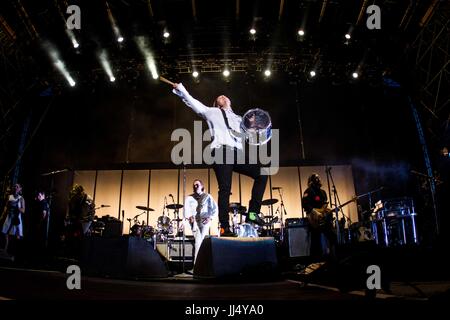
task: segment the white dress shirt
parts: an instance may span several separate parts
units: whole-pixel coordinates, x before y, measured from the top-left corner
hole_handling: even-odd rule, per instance
[[[195,241],[194,262],[195,263],[200,248],[203,241],[205,237],[209,232],[210,225],[211,223],[211,219],[218,214],[218,209],[217,205],[212,196],[208,194],[204,201],[200,212],[197,212],[198,205],[198,201],[191,195],[187,196],[185,199],[184,213],[185,217],[184,224],[189,225],[187,218],[194,217],[194,222],[191,226]],[[207,219],[206,218],[210,219],[205,223],[203,223],[203,219]]]
[[[218,148],[222,146],[227,146],[241,150],[243,149],[242,138],[238,136],[231,135],[223,117],[220,108],[214,107],[208,107],[190,95],[180,82],[177,89],[173,89],[173,93],[181,97],[184,103],[204,119],[206,120],[213,139],[212,143],[210,145],[211,148]],[[240,133],[242,131],[240,127],[242,121],[242,117],[237,115],[229,108],[225,112],[230,128],[235,131]]]

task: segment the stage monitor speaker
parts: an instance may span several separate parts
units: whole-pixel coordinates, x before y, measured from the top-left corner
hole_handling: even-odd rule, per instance
[[[310,256],[311,240],[311,236],[309,230],[308,224],[300,224],[299,226],[287,228],[287,240],[289,252],[289,257],[303,257]]]
[[[277,275],[278,267],[275,243],[273,237],[250,238],[210,237],[204,239],[199,251],[194,268],[194,277],[207,279],[210,278],[223,278],[238,277],[266,279]]]
[[[154,249],[152,244],[144,239],[133,237],[105,238],[100,237],[87,237],[83,242],[83,249],[81,262],[83,272],[88,275],[116,277],[121,278],[160,278],[168,276],[168,272],[166,267],[158,253]]]

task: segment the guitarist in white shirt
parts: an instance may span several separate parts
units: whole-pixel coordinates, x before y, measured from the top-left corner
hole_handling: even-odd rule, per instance
[[[310,223],[311,235],[311,256],[318,256],[332,254],[337,241],[333,226],[332,214],[332,210],[327,207],[327,193],[321,188],[322,184],[319,175],[314,172],[308,179],[308,187],[305,191],[302,198],[302,206],[306,213]],[[324,243],[323,236],[325,237],[327,243]]]
[[[192,230],[195,241],[195,247],[194,264],[196,259],[199,249],[205,237],[209,232],[211,221],[213,217],[217,216],[218,212],[218,208],[216,203],[210,194],[204,192],[204,186],[202,181],[198,179],[193,181],[193,194],[186,197],[184,211],[186,220],[184,222],[185,225],[189,224]]]

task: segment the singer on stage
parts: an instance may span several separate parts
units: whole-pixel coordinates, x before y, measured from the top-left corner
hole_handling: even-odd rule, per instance
[[[213,155],[216,160],[213,167],[219,186],[218,202],[219,210],[219,218],[222,236],[234,236],[230,229],[229,220],[229,201],[232,184],[232,175],[233,171],[250,177],[254,179],[251,198],[249,204],[249,209],[246,215],[249,220],[261,224],[265,223],[258,215],[260,211],[261,203],[267,182],[267,176],[261,174],[261,167],[257,164],[248,164],[246,160],[244,164],[237,163],[237,159],[242,159],[244,148],[242,138],[231,134],[231,131],[240,132],[240,127],[242,118],[234,113],[231,107],[231,102],[229,98],[223,95],[218,96],[215,100],[213,107],[208,107],[199,101],[192,97],[181,83],[173,83],[173,92],[181,98],[185,104],[204,119],[207,123],[213,139],[210,146],[213,150]],[[217,154],[222,161],[217,161]]]

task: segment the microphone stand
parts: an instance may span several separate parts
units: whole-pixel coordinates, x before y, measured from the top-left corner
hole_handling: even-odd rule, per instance
[[[41,174],[41,176],[46,177],[44,176],[49,176],[51,177],[50,184],[50,193],[48,197],[48,205],[47,220],[45,240],[45,245],[46,249],[48,249],[49,239],[49,234],[51,210],[52,200],[53,194],[52,194],[54,186],[54,175],[61,173],[70,171],[70,170],[66,168],[64,169],[58,170]]]
[[[48,203],[47,218],[46,231],[45,246],[48,250],[49,236],[50,217],[51,211],[51,207],[53,195],[52,196],[53,182],[53,178],[51,182],[52,187],[51,187],[49,196],[48,197]]]
[[[184,163],[183,164],[183,220],[184,222],[185,214],[185,203],[186,185],[186,167]],[[182,252],[183,256],[182,263],[182,273],[185,274],[185,229],[183,226],[182,231]],[[179,209],[176,209],[177,215],[177,227],[179,230]]]
[[[339,217],[339,211],[340,201],[338,196],[336,187],[331,172],[331,167],[327,167],[326,170],[327,179],[331,180],[332,186],[332,193],[333,191],[335,209],[336,225],[337,241],[338,245],[342,244],[342,235]],[[345,214],[344,216],[344,222],[345,220]]]
[[[280,228],[280,241],[283,241],[284,239],[284,234],[283,236],[284,230],[284,225],[283,214],[286,215],[287,215],[281,191],[281,189],[278,189],[279,194],[280,198],[280,208],[281,206],[280,215],[280,221],[281,219]]]

